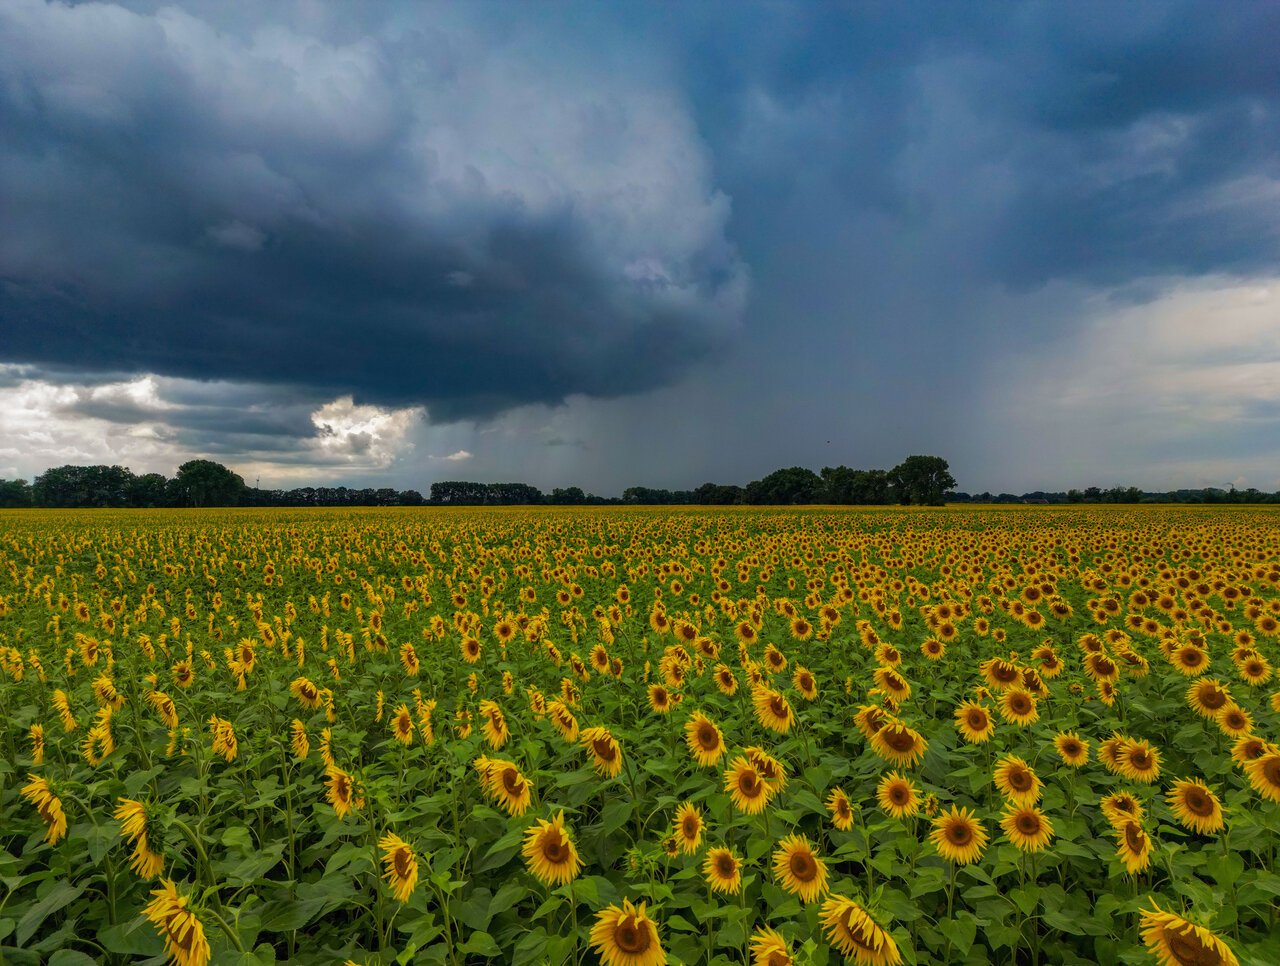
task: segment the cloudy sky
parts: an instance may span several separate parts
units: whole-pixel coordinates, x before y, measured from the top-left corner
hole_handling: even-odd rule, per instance
[[[193,455],[218,459],[265,486],[316,483],[428,488],[435,479],[516,480],[617,494],[624,486],[746,482],[782,465],[888,467],[912,452],[943,454],[967,491],[1106,485],[1280,487],[1280,5],[1265,3],[476,3],[54,3],[8,0],[0,5],[0,477],[28,476],[60,463],[115,463],[168,473]]]

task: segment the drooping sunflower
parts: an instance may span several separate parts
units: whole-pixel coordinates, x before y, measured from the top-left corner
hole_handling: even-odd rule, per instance
[[[751,959],[751,966],[793,966],[793,961],[787,941],[780,933],[770,927],[758,927],[753,933],[750,941]]]
[[[1152,848],[1151,838],[1137,821],[1129,820],[1119,824],[1116,829],[1116,833],[1118,845],[1116,855],[1130,875],[1135,875],[1149,867]]]
[[[302,706],[310,711],[319,708],[323,698],[321,689],[306,677],[298,677],[290,684],[290,690]]]
[[[699,711],[695,711],[684,727],[687,747],[697,763],[704,767],[713,767],[721,760],[727,749],[721,732],[715,723]]]
[[[853,826],[854,816],[851,803],[846,793],[840,788],[834,788],[828,797],[826,804],[830,812],[833,826],[842,831],[847,831]]]
[[[591,756],[593,769],[603,777],[612,778],[618,775],[623,765],[622,752],[619,744],[607,728],[597,726],[581,730],[579,740]]]
[[[1211,834],[1221,830],[1225,824],[1221,804],[1214,792],[1205,784],[1197,780],[1185,779],[1175,782],[1167,795],[1167,803],[1177,819],[1184,827],[1202,834]]]
[[[293,719],[291,726],[291,748],[296,758],[304,759],[309,755],[310,744],[304,723],[298,719]]]
[[[1021,727],[1029,726],[1040,718],[1036,699],[1031,692],[1021,687],[1013,687],[1005,690],[1000,697],[1000,711],[1003,718],[1007,721]]]
[[[728,895],[737,895],[741,888],[742,872],[742,861],[727,847],[718,847],[709,849],[703,865],[703,873],[709,887],[715,892]]]
[[[152,901],[145,907],[143,915],[153,924],[164,941],[166,953],[177,966],[207,966],[211,953],[201,922],[189,907],[187,897],[180,895],[172,881],[166,879],[161,884],[161,888],[151,891]]]
[[[902,675],[892,668],[888,667],[879,667],[873,674],[873,679],[878,688],[899,704],[909,700],[911,693],[911,685]]]
[[[548,702],[546,715],[548,719],[564,741],[570,744],[575,743],[579,736],[579,725],[577,719],[563,702],[559,701]]]
[[[512,762],[499,761],[496,766],[489,769],[488,776],[490,793],[511,816],[521,816],[528,808],[531,802],[532,792],[532,784]]]
[[[832,896],[823,903],[821,917],[827,939],[844,956],[860,966],[896,966],[903,961],[896,943],[886,930],[873,920],[863,907],[853,900],[840,896]]]
[[[752,700],[756,718],[765,728],[783,734],[787,733],[795,722],[794,712],[789,702],[783,694],[770,688],[761,686],[753,689]]]
[[[141,878],[153,878],[161,872],[164,862],[163,855],[155,852],[149,848],[146,808],[142,802],[121,797],[114,812],[115,819],[121,823],[121,835],[132,845],[134,850],[130,866]]]
[[[1252,735],[1245,735],[1238,738],[1233,744],[1231,754],[1232,760],[1241,767],[1269,752],[1270,748],[1269,744],[1262,739]]]
[[[540,881],[549,886],[556,886],[569,882],[578,875],[583,865],[564,821],[564,813],[562,809],[551,821],[538,820],[526,830],[522,853],[530,872]]]
[[[897,772],[889,772],[882,776],[877,785],[877,799],[880,806],[886,813],[897,819],[906,819],[918,814],[921,804],[918,790],[909,779]]]
[[[882,758],[899,767],[913,767],[923,758],[928,746],[926,739],[921,734],[902,722],[896,720],[884,725],[872,736],[871,743],[872,750]]]
[[[1032,804],[1022,806],[1010,806],[1006,811],[1001,821],[1001,826],[1009,840],[1018,848],[1025,852],[1035,852],[1044,849],[1052,839],[1054,832],[1052,824],[1045,814]]]
[[[61,800],[44,779],[34,774],[28,774],[28,783],[21,791],[21,796],[32,802],[46,825],[45,842],[51,845],[55,844],[66,835],[67,823]]]
[[[728,696],[734,695],[738,688],[738,681],[732,669],[728,665],[721,663],[714,667],[714,676],[717,687],[722,693]]]
[[[487,699],[480,702],[479,711],[485,720],[482,730],[486,741],[494,750],[499,750],[506,744],[510,737],[510,732],[503,712],[496,702]]]
[[[957,864],[971,864],[979,859],[988,842],[988,838],[981,822],[970,809],[953,806],[947,811],[937,816],[933,821],[933,830],[930,835],[930,840],[941,857]]]
[[[772,867],[780,885],[785,891],[798,896],[805,903],[814,901],[826,891],[827,870],[825,862],[817,854],[811,842],[805,837],[793,834],[782,839],[773,854]]]
[[[988,710],[981,705],[971,701],[966,701],[957,708],[954,716],[957,729],[966,742],[973,744],[985,743],[991,739],[995,729],[995,724]]]
[[[414,889],[418,878],[418,861],[413,847],[394,833],[388,832],[378,841],[383,853],[384,872],[382,877],[387,880],[395,899],[401,903],[407,903]]]
[[[763,748],[755,746],[745,748],[743,752],[757,770],[769,789],[771,797],[784,789],[788,782],[785,766],[781,761],[768,754]]]
[[[1038,802],[1042,793],[1043,784],[1032,768],[1021,757],[1006,754],[996,765],[993,775],[994,782],[1001,793],[1008,801],[1016,805],[1030,806]]]
[[[1080,768],[1089,761],[1089,744],[1087,740],[1082,739],[1074,732],[1066,731],[1058,734],[1054,740],[1055,749],[1064,764],[1074,768]]]
[[[701,812],[695,805],[686,801],[678,807],[674,821],[674,834],[683,852],[687,854],[695,854],[700,846],[705,825]]]
[[[624,899],[622,907],[611,905],[597,914],[597,920],[590,933],[590,940],[604,966],[665,966],[667,959],[662,947],[658,925],[646,915],[645,902],[636,907],[628,900]]]
[[[1152,910],[1141,910],[1141,935],[1144,943],[1162,966],[1239,966],[1237,958],[1225,941],[1206,928],[1191,922],[1173,913],[1161,910],[1153,901]]]
[[[758,814],[766,808],[772,793],[769,787],[755,766],[744,756],[739,755],[730,765],[725,774],[725,790],[729,792],[734,806],[741,812],[751,815]]]

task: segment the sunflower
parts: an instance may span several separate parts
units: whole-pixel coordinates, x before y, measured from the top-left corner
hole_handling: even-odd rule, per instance
[[[886,930],[874,921],[861,905],[851,899],[833,895],[822,904],[821,917],[827,939],[848,959],[861,966],[896,966],[903,961],[895,941]]]
[[[202,924],[188,905],[188,899],[178,893],[174,882],[166,879],[161,884],[162,888],[151,891],[152,900],[143,911],[144,916],[153,923],[164,941],[166,953],[177,966],[207,966],[211,953]]]
[[[1089,743],[1073,732],[1060,732],[1054,739],[1055,749],[1064,764],[1074,768],[1080,768],[1089,761]]]
[[[505,716],[500,707],[494,701],[485,699],[480,702],[479,712],[486,719],[482,730],[487,743],[495,750],[501,749],[509,740],[510,732],[506,722]]]
[[[411,642],[406,642],[401,645],[399,652],[401,663],[407,675],[411,677],[417,677],[421,669],[421,665],[416,650]]]
[[[918,732],[901,722],[894,721],[879,729],[872,738],[871,747],[878,755],[892,764],[902,767],[912,767],[922,759],[928,747],[926,739]]]
[[[233,726],[230,721],[212,715],[209,722],[212,737],[211,746],[215,754],[219,754],[228,762],[233,761],[238,753],[238,740]]]
[[[1243,766],[1267,753],[1270,749],[1268,743],[1252,734],[1239,737],[1232,746],[1231,758],[1238,766]]]
[[[954,715],[957,729],[966,742],[973,744],[985,743],[993,736],[995,727],[993,719],[987,709],[981,705],[967,700],[957,708]]]
[[[674,834],[680,846],[681,850],[687,854],[695,854],[700,846],[705,825],[701,813],[698,808],[691,803],[686,801],[678,807],[674,821]]]
[[[1054,832],[1052,824],[1044,814],[1033,805],[1013,806],[1007,809],[1001,821],[1001,826],[1009,840],[1018,848],[1025,852],[1035,852],[1044,849],[1052,839]]]
[[[327,768],[326,789],[326,797],[332,806],[339,819],[343,818],[351,811],[354,794],[354,784],[350,775],[335,765]]]
[[[1161,756],[1158,750],[1145,740],[1131,740],[1122,745],[1117,756],[1117,763],[1121,776],[1147,784],[1155,782],[1159,776]]]
[[[897,819],[905,819],[918,814],[921,806],[918,790],[909,779],[897,772],[890,772],[881,777],[877,785],[877,797],[880,807],[888,814]]]
[[[1238,960],[1225,941],[1206,928],[1193,923],[1173,913],[1163,911],[1153,903],[1152,910],[1141,910],[1141,935],[1144,943],[1163,966],[1180,966],[1185,963],[1200,966],[1238,966]]]
[[[725,790],[729,792],[734,806],[741,812],[751,815],[757,814],[765,809],[773,792],[756,767],[747,757],[739,755],[730,765],[725,774]]]
[[[498,760],[494,766],[489,768],[487,774],[489,792],[512,817],[522,815],[528,808],[531,802],[532,785],[513,763]]]
[[[30,773],[28,784],[23,787],[20,794],[34,804],[46,826],[45,841],[51,845],[55,844],[67,834],[67,821],[60,798],[52,790],[45,779]]]
[[[993,690],[1000,691],[1017,684],[1022,678],[1018,667],[1015,663],[998,658],[991,658],[980,665],[979,669],[982,673],[988,686]]]
[[[873,679],[877,687],[895,701],[900,704],[909,699],[911,694],[911,687],[908,681],[894,669],[887,667],[879,667],[873,674]]]
[[[290,691],[305,709],[314,710],[319,707],[323,699],[321,689],[306,677],[298,677],[290,684]]]
[[[795,688],[806,700],[811,701],[818,697],[818,690],[816,680],[812,672],[804,666],[797,665],[794,672],[792,681]]]
[[[794,711],[784,695],[770,688],[761,686],[753,689],[752,700],[756,718],[765,728],[783,734],[787,733],[795,722]]]
[[[1200,648],[1191,644],[1186,644],[1174,650],[1172,657],[1173,666],[1181,673],[1187,676],[1197,676],[1206,672],[1210,663],[1209,655]]]
[[[1221,830],[1224,826],[1223,811],[1219,800],[1210,788],[1200,781],[1187,779],[1176,781],[1167,795],[1167,801],[1177,820],[1187,829],[1208,835]]]
[[[482,653],[483,647],[480,641],[473,636],[465,636],[460,643],[461,655],[464,661],[469,664],[474,664],[478,662]]]
[[[1013,687],[1004,691],[1000,699],[1000,709],[1002,717],[1007,721],[1021,727],[1029,725],[1038,720],[1039,716],[1036,699],[1032,693],[1021,687]]]
[[[699,766],[714,767],[721,759],[727,750],[721,731],[713,721],[700,712],[694,712],[685,726],[686,745]]]
[[[406,703],[402,703],[393,713],[390,723],[390,729],[395,740],[405,745],[409,745],[413,740],[414,726],[412,716]]]
[[[304,759],[309,755],[310,744],[304,723],[298,719],[293,719],[291,726],[291,748],[296,758]]]
[[[754,932],[750,940],[751,958],[751,966],[794,966],[787,941],[777,931],[769,927],[759,927]]]
[[[846,831],[853,827],[854,817],[850,801],[843,789],[837,788],[830,793],[826,803],[832,818],[832,823],[837,830]]]
[[[1272,667],[1266,659],[1255,652],[1242,660],[1238,666],[1240,677],[1248,684],[1252,686],[1259,686],[1268,682],[1273,674]]]
[[[618,775],[623,765],[621,747],[606,727],[592,727],[581,730],[579,740],[591,755],[594,770],[603,777],[612,778]]]
[[[553,701],[547,704],[547,717],[565,742],[571,744],[577,742],[579,735],[579,726],[576,718],[565,704],[560,701]]]
[[[1258,793],[1270,801],[1280,802],[1280,752],[1273,749],[1247,763],[1244,768],[1248,781]]]
[[[744,749],[744,754],[757,770],[769,789],[771,795],[781,791],[786,787],[788,780],[783,763],[767,753],[763,748],[754,746]]]
[[[1124,823],[1131,821],[1140,822],[1145,814],[1145,810],[1140,800],[1131,793],[1122,791],[1105,795],[1100,802],[1100,808],[1104,816],[1114,829],[1118,830]]]
[[[1120,756],[1125,745],[1130,740],[1116,731],[1111,736],[1102,742],[1098,751],[1098,760],[1113,774],[1120,774]]]
[[[526,830],[522,853],[531,874],[547,886],[556,886],[569,882],[578,875],[583,865],[575,846],[564,823],[564,813],[562,809],[552,821],[538,820]]]
[[[37,723],[31,725],[29,729],[29,734],[32,750],[33,765],[41,765],[44,760],[44,730],[42,725]]]
[[[930,835],[930,839],[938,853],[943,859],[959,864],[971,864],[979,859],[989,839],[981,823],[973,812],[966,808],[958,808],[953,805],[949,811],[941,814],[933,820],[933,830]]]
[[[703,865],[703,873],[709,887],[714,892],[730,895],[737,895],[741,889],[742,869],[742,862],[729,848],[718,847],[709,849]]]
[[[1130,820],[1121,823],[1116,829],[1118,845],[1116,855],[1130,875],[1135,875],[1149,867],[1152,848],[1152,843],[1150,837],[1137,821]]]
[[[813,633],[813,625],[803,617],[797,616],[790,621],[790,632],[793,637],[798,640],[803,641],[810,639]]]
[[[921,653],[928,659],[932,661],[937,661],[942,659],[946,653],[946,644],[936,638],[928,638],[921,644]]]
[[[159,874],[163,867],[163,856],[151,850],[149,846],[146,810],[142,802],[121,797],[114,812],[115,819],[121,823],[121,836],[135,848],[130,866],[141,878],[153,878]]]
[[[853,718],[853,723],[868,741],[889,721],[891,716],[884,709],[877,705],[872,704],[860,706]]]
[[[1229,702],[1216,713],[1214,720],[1222,732],[1229,737],[1238,737],[1251,733],[1253,729],[1253,720],[1251,715],[1234,702]]]
[[[1034,771],[1025,760],[1013,755],[1005,755],[996,766],[993,775],[994,782],[1003,796],[1014,805],[1031,806],[1038,802],[1042,793],[1043,784]]]
[[[643,902],[637,907],[624,898],[622,908],[612,904],[597,914],[597,920],[590,933],[590,942],[599,954],[602,966],[665,966],[667,959],[662,947],[657,924],[647,916]]]
[[[714,667],[714,676],[717,687],[724,695],[731,696],[736,693],[738,686],[738,681],[732,669],[727,665],[720,663]]]
[[[825,892],[827,875],[825,862],[818,856],[808,838],[792,834],[782,839],[773,855],[773,869],[781,887],[787,892],[798,896],[802,902],[812,902]]]
[[[407,902],[415,887],[418,876],[418,861],[413,847],[393,833],[388,832],[379,840],[379,846],[382,850],[385,869],[382,877],[387,880],[395,899],[401,903]]]
[[[655,713],[664,714],[669,713],[675,705],[671,692],[664,686],[656,683],[650,685],[648,691],[648,698],[650,707]]]

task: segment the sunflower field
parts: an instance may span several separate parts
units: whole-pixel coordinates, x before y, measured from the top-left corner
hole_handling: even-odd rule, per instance
[[[0,961],[28,963],[578,964],[614,966],[956,963],[1280,963],[1280,793],[1280,515],[1262,508],[629,509],[17,511],[0,514]]]

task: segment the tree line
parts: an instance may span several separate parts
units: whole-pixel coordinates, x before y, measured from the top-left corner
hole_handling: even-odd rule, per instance
[[[627,487],[620,497],[603,497],[583,491],[580,487],[554,488],[549,494],[527,483],[435,482],[427,499],[418,491],[388,488],[302,487],[286,490],[251,487],[227,466],[201,458],[183,463],[171,479],[159,473],[135,474],[125,466],[62,466],[49,469],[32,480],[0,480],[0,507],[108,507],[130,508],[240,506],[408,506],[427,505],[480,506],[509,505],[663,505],[942,504],[956,483],[944,458],[914,454],[890,470],[824,467],[820,473],[801,467],[782,468],[746,485],[706,483],[692,490],[672,490],[641,486]]]

